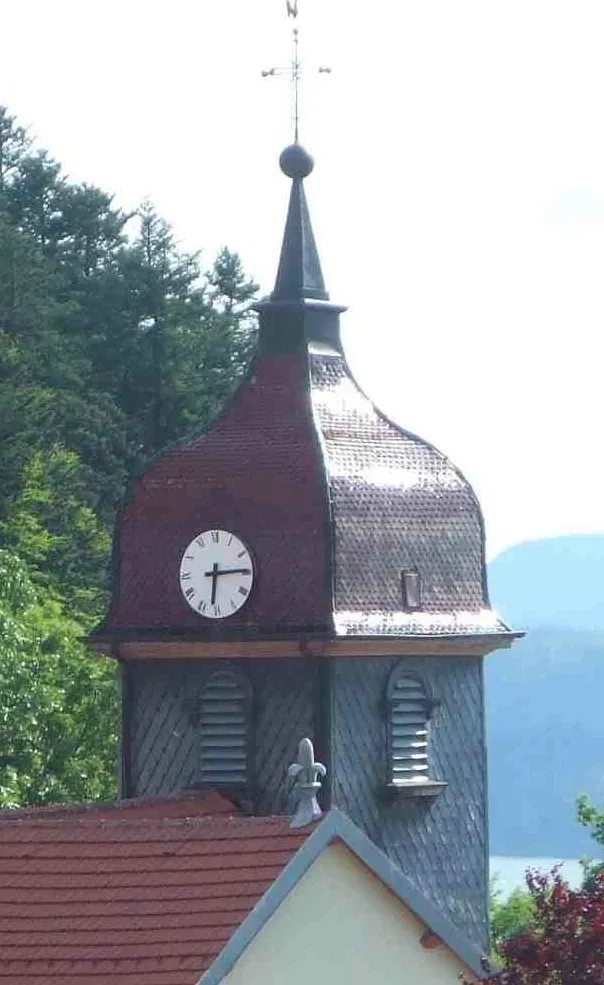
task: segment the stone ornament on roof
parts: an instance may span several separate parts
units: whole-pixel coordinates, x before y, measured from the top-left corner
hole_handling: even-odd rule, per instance
[[[298,748],[298,761],[290,765],[288,769],[288,776],[294,779],[293,792],[297,802],[296,811],[290,823],[291,828],[298,828],[309,824],[321,817],[322,812],[317,800],[317,794],[321,787],[321,779],[325,777],[327,772],[326,767],[321,763],[315,761],[312,741],[308,738],[303,738],[300,742]]]

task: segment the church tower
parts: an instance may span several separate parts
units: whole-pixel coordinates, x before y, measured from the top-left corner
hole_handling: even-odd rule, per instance
[[[510,644],[514,636],[490,609],[486,587],[483,524],[479,504],[466,479],[439,450],[388,420],[358,387],[348,367],[340,341],[340,307],[328,299],[303,187],[314,161],[297,142],[281,153],[280,166],[292,184],[276,284],[270,296],[259,303],[258,351],[235,397],[209,429],[165,451],[133,485],[121,512],[115,539],[115,586],[110,612],[92,640],[120,661],[123,672],[122,797],[172,794],[186,788],[220,788],[252,815],[289,813],[285,776],[302,737],[311,738],[328,774],[321,793],[323,809],[338,806],[478,948],[487,949],[488,857],[482,661],[487,652]]]

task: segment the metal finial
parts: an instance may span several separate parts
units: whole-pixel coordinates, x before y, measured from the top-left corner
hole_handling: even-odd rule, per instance
[[[320,817],[322,812],[317,800],[317,794],[321,787],[321,782],[318,778],[324,778],[326,774],[326,767],[321,763],[315,761],[313,744],[309,738],[304,738],[299,742],[298,753],[298,761],[290,765],[288,769],[288,776],[294,779],[293,792],[297,799],[297,806],[296,811],[290,823],[291,828],[298,828],[311,823]]]
[[[299,31],[297,26],[298,10],[298,0],[286,0],[287,16],[295,21],[292,31],[292,56],[290,65],[286,67],[273,67],[261,72],[262,77],[271,77],[285,75],[289,75],[292,85],[292,119],[294,135],[294,142],[298,144],[299,134],[299,88],[302,66],[299,56]],[[318,68],[319,74],[329,74],[332,70],[328,67],[322,66]]]

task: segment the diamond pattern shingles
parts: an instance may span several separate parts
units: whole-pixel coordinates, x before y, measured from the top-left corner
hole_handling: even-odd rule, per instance
[[[487,859],[486,778],[481,695],[482,679],[479,659],[432,657],[421,661],[421,674],[441,703],[434,713],[430,728],[429,758],[431,778],[448,782],[439,797],[410,799],[394,797],[390,802],[382,796],[386,781],[386,720],[382,710],[388,676],[398,659],[347,658],[334,661],[334,680],[332,753],[332,778],[334,805],[345,811],[446,916],[469,936],[480,950],[488,946],[486,907],[488,878]]]
[[[316,700],[315,685],[315,669],[309,661],[302,659],[280,661],[256,661],[254,667],[254,691],[258,695],[256,727],[256,762],[257,812],[264,814],[278,814],[286,812],[291,805],[288,800],[291,790],[283,781],[289,764],[296,761],[299,741],[304,735],[314,739],[314,721]]]
[[[194,985],[309,834],[291,829],[287,818],[252,818],[243,816],[224,798],[214,794],[99,807],[0,812],[0,982],[27,980],[28,985],[64,981],[72,985],[107,982],[113,985]]]
[[[133,695],[130,727],[131,769],[131,793],[140,796],[168,794],[194,783],[196,776],[196,754],[190,716],[187,710],[187,700],[194,696],[201,683],[202,671],[194,665],[173,660],[172,665],[148,663],[142,664],[133,663],[130,669]]]
[[[316,668],[311,660],[304,658],[281,660],[259,658],[255,660],[231,661],[133,661],[130,668],[132,683],[132,710],[130,728],[131,777],[130,795],[135,796],[169,795],[195,782],[197,759],[190,713],[187,709],[193,696],[197,694],[205,679],[217,670],[229,668],[249,678],[255,699],[253,712],[255,813],[266,815],[287,813],[289,790],[283,779],[291,762],[296,759],[298,742],[302,736],[313,737],[317,700]]]

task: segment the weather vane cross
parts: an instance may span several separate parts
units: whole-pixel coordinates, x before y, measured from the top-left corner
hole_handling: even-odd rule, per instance
[[[302,72],[302,66],[299,55],[299,31],[297,26],[298,10],[298,0],[286,0],[287,16],[295,21],[292,31],[292,55],[291,64],[286,67],[274,67],[262,71],[262,77],[269,77],[289,75],[292,86],[292,109],[294,136],[294,141],[298,144],[299,130],[299,95],[300,79]],[[321,65],[317,71],[322,74],[330,73],[331,69]]]

